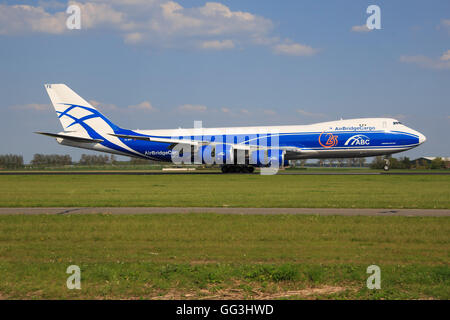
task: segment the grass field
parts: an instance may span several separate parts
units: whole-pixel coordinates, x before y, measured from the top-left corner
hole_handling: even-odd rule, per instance
[[[215,299],[268,298],[283,299],[314,298],[347,299],[450,299],[450,217],[338,216],[169,214],[165,215],[8,215],[0,216],[0,298],[23,299],[97,298],[190,299],[196,298]],[[125,175],[0,176],[0,207],[156,206],[311,207],[402,208],[450,208],[450,176],[415,175],[411,176],[328,176],[195,175],[178,175],[129,176]],[[82,290],[68,290],[66,286],[66,268],[73,264],[80,266],[82,273]],[[366,289],[366,268],[373,263],[381,268],[381,290]]]
[[[50,299],[71,298],[154,298],[158,299],[187,298],[266,298],[289,299],[306,298],[419,299],[450,299],[449,239],[450,229],[450,218],[416,217],[367,217],[271,215],[241,215],[193,214],[181,215],[113,216],[109,215],[19,216],[0,216],[0,298]],[[81,290],[68,290],[66,286],[66,268],[73,263],[81,268]],[[366,289],[366,268],[374,263],[381,268],[381,290]]]
[[[116,206],[205,206],[220,207],[224,206],[237,207],[307,207],[382,208],[450,208],[450,175],[434,176],[421,175],[405,176],[329,176],[280,175],[272,176],[250,175],[187,175],[117,176],[112,175],[92,176],[77,175],[53,176],[0,176],[0,206],[3,207]]]

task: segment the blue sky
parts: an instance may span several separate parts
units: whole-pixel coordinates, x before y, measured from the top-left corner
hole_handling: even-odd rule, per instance
[[[31,133],[39,130],[57,132],[62,130],[44,88],[43,83],[65,83],[120,126],[135,129],[193,127],[193,120],[202,120],[205,127],[222,126],[304,124],[353,117],[393,117],[426,135],[428,140],[423,146],[401,154],[411,157],[430,155],[450,156],[450,143],[447,138],[450,121],[450,1],[356,1],[348,2],[336,1],[223,1],[219,2],[146,0],[96,0],[92,1],[0,1],[0,64],[1,128],[0,153],[22,153],[28,162],[35,153],[71,154],[76,161],[84,151],[60,146],[53,140]],[[368,31],[364,27],[367,17],[366,8],[373,3],[381,8],[381,30]],[[81,7],[81,30],[67,30],[65,10],[70,3]]]

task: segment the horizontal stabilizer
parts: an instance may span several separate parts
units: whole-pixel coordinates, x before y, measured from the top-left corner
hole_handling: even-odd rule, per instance
[[[90,143],[99,143],[104,141],[100,139],[83,138],[85,137],[72,136],[68,135],[51,133],[43,132],[35,132],[36,134],[40,134],[56,138],[60,138],[70,140],[77,142]]]

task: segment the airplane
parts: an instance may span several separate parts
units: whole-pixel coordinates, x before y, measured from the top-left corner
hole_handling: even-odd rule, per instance
[[[386,156],[384,169],[389,170],[389,155],[411,149],[420,145],[426,141],[426,137],[421,133],[406,126],[396,119],[388,118],[368,118],[350,119],[324,122],[308,125],[295,125],[260,127],[197,128],[187,129],[147,130],[131,130],[122,128],[113,123],[89,103],[64,84],[45,84],[46,90],[55,109],[64,131],[58,133],[40,132],[36,133],[56,138],[57,142],[62,145],[157,161],[172,162],[180,164],[204,163],[220,165],[223,173],[252,173],[256,167],[264,168],[269,167],[277,168],[289,165],[289,160],[331,158],[344,158]]]

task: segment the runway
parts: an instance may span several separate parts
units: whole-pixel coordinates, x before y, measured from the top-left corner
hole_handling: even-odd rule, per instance
[[[372,209],[340,208],[242,208],[220,207],[79,207],[43,208],[28,208],[0,208],[0,215],[28,215],[43,214],[56,215],[79,214],[110,214],[117,215],[140,214],[178,214],[201,213],[234,214],[249,214],[276,215],[285,214],[314,215],[333,216],[331,215],[354,216],[360,215],[363,216],[424,216],[443,217],[450,216],[450,209]]]
[[[198,171],[188,172],[184,171],[176,172],[148,171],[3,171],[5,172],[0,171],[0,175],[53,175],[223,175],[223,173],[216,171]],[[277,175],[450,175],[450,172],[407,172],[301,172],[290,172],[282,170],[277,173]],[[257,171],[256,173],[244,173],[247,175],[260,175]],[[232,174],[244,174],[242,173],[229,173]]]

